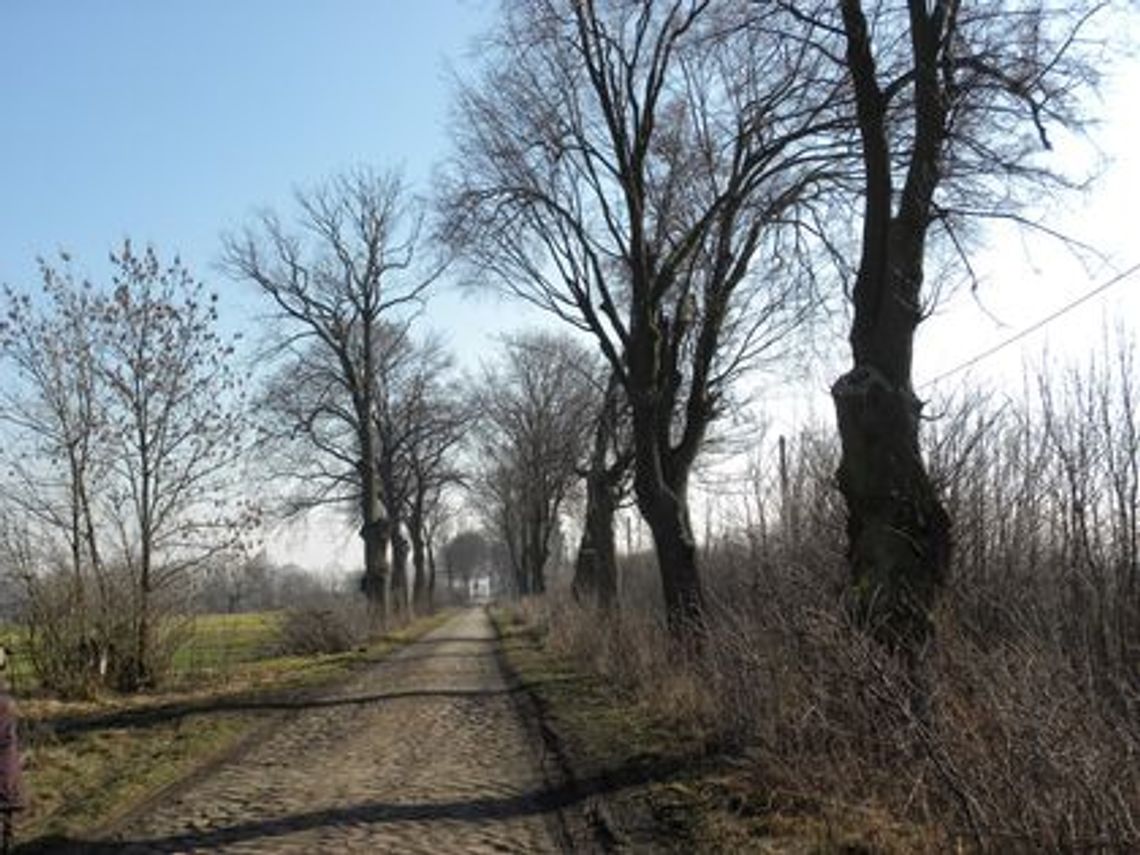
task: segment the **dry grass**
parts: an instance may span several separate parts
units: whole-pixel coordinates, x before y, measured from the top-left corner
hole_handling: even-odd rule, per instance
[[[924,851],[1133,851],[1140,846],[1140,697],[1126,667],[1112,681],[1080,670],[1080,657],[1026,629],[982,636],[970,630],[970,604],[950,597],[938,619],[938,641],[916,674],[851,626],[824,576],[795,571],[743,578],[720,566],[712,578],[712,627],[702,656],[686,656],[672,646],[654,609],[629,606],[609,619],[576,606],[568,596],[552,596],[546,604],[529,604],[518,618],[540,629],[548,653],[601,680],[637,720],[650,716],[674,739],[686,744],[702,743],[719,751],[721,772],[701,775],[692,785],[709,849]]]

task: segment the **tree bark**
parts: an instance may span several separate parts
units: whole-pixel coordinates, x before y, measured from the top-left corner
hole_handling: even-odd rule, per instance
[[[950,557],[950,521],[925,470],[918,445],[919,403],[908,387],[893,386],[873,365],[855,363],[856,367],[839,379],[832,389],[842,447],[838,484],[848,506],[848,558],[852,575],[854,608],[859,621],[890,646],[912,651],[922,647],[931,634],[930,615],[947,574]]]
[[[705,633],[705,606],[704,595],[698,572],[696,543],[692,533],[687,506],[683,501],[665,493],[649,508],[639,499],[639,505],[652,533],[662,582],[668,628],[675,639],[691,642],[698,641]]]
[[[587,501],[584,527],[577,556],[572,588],[575,599],[584,604],[593,604],[603,609],[611,608],[615,604],[617,593],[616,551],[614,533],[614,520],[616,502],[613,489],[604,471],[592,472],[587,476]]]
[[[431,607],[427,599],[427,553],[424,542],[423,530],[414,523],[408,533],[412,539],[412,566],[413,570],[412,591],[412,602],[416,611],[422,611]]]
[[[630,460],[617,446],[618,440],[618,411],[621,393],[616,373],[611,373],[594,432],[589,468],[586,477],[587,500],[584,527],[576,561],[572,592],[579,602],[593,604],[604,610],[615,605],[617,598],[617,576],[614,519]],[[607,458],[612,447],[617,458],[610,465]]]
[[[544,507],[540,508],[536,507],[535,512],[530,521],[528,536],[530,542],[529,551],[529,558],[530,594],[544,594],[546,590],[545,571],[549,553],[548,541],[553,524]]]
[[[932,631],[930,616],[948,573],[951,554],[951,521],[928,475],[919,444],[921,404],[911,386],[911,361],[914,333],[920,318],[919,295],[922,278],[922,233],[894,219],[887,226],[885,265],[860,269],[851,340],[854,366],[831,387],[843,453],[836,477],[848,509],[848,555],[855,612],[861,623],[888,645],[915,652],[925,644]],[[857,299],[860,293],[878,295],[876,299]]]
[[[392,604],[396,611],[401,614],[407,611],[408,605],[408,572],[409,542],[403,531],[403,527],[398,521],[394,521],[391,530],[392,559],[391,574],[391,594]]]
[[[663,590],[668,628],[676,641],[698,645],[705,632],[705,602],[697,561],[697,551],[689,514],[687,491],[689,471],[709,420],[708,402],[691,400],[687,403],[683,440],[675,446],[671,437],[674,422],[672,404],[675,396],[662,383],[676,383],[676,352],[669,349],[669,329],[663,314],[636,302],[632,312],[630,362],[627,392],[631,410],[633,430],[634,491],[640,513],[651,529]]]
[[[361,590],[367,599],[374,618],[383,624],[388,621],[388,586],[389,582],[386,551],[388,539],[388,522],[381,516],[365,523],[359,531],[363,544],[365,569],[361,581]]]
[[[415,486],[415,490],[408,513],[408,534],[412,541],[412,566],[414,575],[412,582],[412,602],[416,611],[431,610],[429,581],[426,564],[429,559],[427,555],[424,513],[424,483],[422,478],[417,478]]]
[[[133,691],[148,685],[152,681],[151,656],[151,636],[153,631],[151,611],[153,586],[152,572],[153,550],[153,532],[151,512],[151,489],[150,448],[149,439],[142,428],[142,419],[138,431],[138,444],[140,467],[139,487],[140,491],[138,518],[140,531],[140,550],[138,619],[135,649],[135,661],[128,677],[128,688]]]
[[[357,418],[359,461],[357,465],[361,490],[360,498],[362,525],[359,533],[363,541],[364,557],[364,572],[361,582],[361,589],[367,599],[374,619],[386,624],[389,617],[389,566],[387,560],[387,548],[392,529],[381,500],[381,480],[376,464],[376,447],[378,442],[371,416],[372,404],[370,387],[354,393],[354,407]],[[365,375],[371,370],[370,357],[366,354]]]

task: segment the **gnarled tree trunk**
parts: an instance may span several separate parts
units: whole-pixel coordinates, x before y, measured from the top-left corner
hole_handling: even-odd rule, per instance
[[[891,646],[913,651],[921,647],[931,634],[930,615],[947,574],[950,556],[950,522],[925,469],[918,446],[919,404],[908,385],[896,386],[872,364],[860,363],[837,381],[832,390],[843,451],[837,481],[848,506],[848,550],[855,610],[859,621]]]
[[[409,542],[403,531],[403,526],[397,523],[393,526],[391,539],[392,549],[392,567],[391,571],[392,593],[392,603],[396,611],[401,614],[407,611],[408,605],[408,560],[410,552]]]
[[[367,599],[374,618],[382,623],[388,620],[388,569],[387,560],[388,524],[386,519],[380,518],[366,523],[361,527],[359,534],[363,542],[365,568],[360,584],[361,590]]]
[[[587,500],[584,525],[576,562],[571,591],[579,602],[594,604],[606,610],[615,604],[617,596],[617,571],[614,532],[614,519],[630,460],[628,456],[615,447],[618,442],[618,412],[621,392],[616,374],[611,373],[594,433],[589,469],[586,475]],[[607,459],[612,448],[616,453],[612,463]]]
[[[612,607],[615,603],[617,592],[616,552],[613,527],[617,499],[604,471],[590,471],[586,481],[587,497],[585,521],[576,561],[572,589],[575,599],[584,604],[594,604],[604,609]]]

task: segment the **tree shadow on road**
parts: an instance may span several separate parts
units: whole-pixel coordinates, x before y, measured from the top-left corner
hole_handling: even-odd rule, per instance
[[[473,699],[512,695],[521,689],[513,688],[477,690],[434,688],[336,696],[324,696],[309,690],[284,690],[266,695],[265,691],[220,698],[216,697],[181,701],[109,712],[38,720],[33,718],[26,719],[26,724],[61,739],[101,729],[154,727],[193,716],[228,713],[278,713],[363,705],[417,699]],[[549,682],[572,682],[575,678],[552,678]]]
[[[593,776],[550,789],[543,789],[508,797],[490,797],[442,802],[391,803],[374,801],[276,817],[266,817],[212,829],[191,830],[157,838],[105,841],[72,839],[59,837],[30,842],[16,848],[16,853],[111,853],[158,850],[167,851],[205,850],[340,826],[379,825],[397,823],[451,822],[482,825],[535,815],[550,814],[588,803],[591,799],[627,788],[666,782],[688,771],[706,759],[704,754],[690,757],[641,757]]]
[[[251,712],[255,713],[294,712],[316,709],[355,706],[412,699],[477,698],[508,695],[518,689],[473,690],[451,689],[422,689],[369,694],[326,697],[284,694],[267,698],[263,695],[179,702],[115,711],[110,713],[58,718],[42,721],[28,720],[34,725],[60,738],[64,738],[95,730],[118,728],[143,728],[157,726],[195,715]]]
[[[457,643],[462,644],[477,644],[492,647],[497,643],[497,639],[493,637],[459,636],[446,636],[430,637],[432,638],[402,639],[391,637],[382,637],[383,641],[408,647],[421,645],[428,646],[433,646]]]

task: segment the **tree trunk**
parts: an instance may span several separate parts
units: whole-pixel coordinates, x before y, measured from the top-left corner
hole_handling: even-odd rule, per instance
[[[140,431],[139,447],[141,464],[139,509],[140,545],[139,591],[137,633],[135,641],[135,660],[128,676],[128,689],[134,691],[149,685],[152,680],[151,665],[151,635],[153,631],[151,614],[153,542],[150,508],[151,494],[151,476],[149,464],[148,443],[145,434]]]
[[[388,522],[381,517],[365,523],[361,528],[359,533],[363,543],[365,569],[361,581],[361,590],[367,599],[374,618],[383,624],[388,621],[388,572],[386,551],[388,538]]]
[[[614,605],[617,592],[616,554],[614,534],[615,496],[605,470],[600,472],[592,471],[587,478],[587,502],[584,527],[576,561],[572,590],[576,600],[606,609]]]
[[[514,581],[514,594],[516,598],[523,597],[530,593],[529,588],[530,580],[528,572],[527,541],[525,533],[521,531],[524,526],[521,517],[517,522],[517,527],[513,529],[511,525],[504,526],[502,530]]]
[[[930,616],[939,589],[946,578],[950,555],[950,521],[928,477],[918,447],[919,404],[909,389],[892,385],[872,367],[858,365],[835,383],[833,393],[842,448],[838,484],[848,506],[848,557],[852,575],[854,605],[858,619],[887,644],[913,650],[923,645],[931,633]]]
[[[948,572],[951,548],[950,520],[926,471],[919,445],[921,403],[913,392],[910,379],[914,333],[920,318],[919,296],[922,277],[923,233],[892,219],[885,239],[886,264],[861,268],[856,294],[878,294],[878,299],[857,299],[851,338],[854,367],[834,384],[832,391],[842,449],[837,481],[848,507],[848,550],[855,615],[862,624],[889,646],[917,655],[932,633],[931,613]]]
[[[364,556],[364,573],[361,579],[361,590],[367,599],[373,620],[385,625],[389,617],[389,568],[387,562],[387,547],[391,531],[391,525],[385,514],[380,498],[380,479],[376,468],[374,452],[376,441],[370,419],[370,403],[357,403],[357,412],[362,426],[358,436],[360,459],[358,466],[361,490],[360,496],[362,524],[359,534],[363,542]]]
[[[153,677],[151,666],[151,636],[153,631],[151,615],[151,598],[152,592],[151,561],[149,537],[144,534],[142,543],[139,581],[135,646],[133,653],[134,661],[130,663],[122,679],[122,688],[134,692],[151,684]]]
[[[677,353],[668,346],[674,337],[662,312],[636,300],[631,310],[629,366],[626,390],[632,418],[633,438],[634,492],[640,513],[650,527],[659,568],[669,631],[676,641],[699,646],[705,633],[704,600],[687,498],[688,475],[711,415],[706,400],[689,399],[686,406],[683,439],[675,446],[673,440],[675,391],[667,387],[676,377]]]
[[[535,519],[530,534],[532,540],[530,550],[530,593],[535,594],[544,594],[546,589],[545,582],[545,567],[547,559],[547,551],[545,545],[546,534],[544,521],[540,517]]]
[[[529,544],[527,537],[524,533],[521,538],[519,559],[515,567],[516,584],[518,597],[525,597],[531,593],[532,575],[530,570],[531,564]]]
[[[426,602],[429,610],[434,608],[434,596],[436,588],[437,568],[435,557],[435,552],[430,537],[426,539],[427,577],[427,587]]]
[[[688,511],[687,494],[683,485],[677,492],[660,483],[654,484],[639,471],[635,479],[635,489],[639,510],[649,526],[653,539],[662,585],[668,627],[674,638],[681,641],[699,640],[705,631],[705,606],[703,588],[699,577],[696,546]]]
[[[428,607],[428,586],[425,543],[422,531],[413,524],[410,531],[413,571],[413,604],[415,609],[421,611]]]
[[[605,610],[614,605],[617,597],[617,578],[614,518],[629,460],[619,449],[614,448],[616,458],[612,465],[606,465],[610,449],[617,444],[619,397],[622,393],[615,373],[611,372],[594,434],[589,470],[586,477],[587,500],[584,527],[576,562],[572,591],[578,602],[590,602]]]
[[[951,549],[950,520],[925,470],[918,439],[921,404],[913,393],[911,377],[914,334],[920,320],[926,232],[933,219],[933,197],[939,181],[947,124],[945,95],[938,60],[942,36],[923,4],[910,3],[913,56],[913,136],[892,154],[888,124],[888,95],[879,85],[870,27],[857,0],[841,3],[846,40],[846,61],[853,85],[864,170],[864,209],[859,266],[852,294],[853,314],[850,338],[854,366],[831,387],[843,452],[837,478],[848,507],[848,549],[855,614],[875,636],[917,664],[932,630],[931,613],[948,571]],[[901,189],[893,186],[892,164],[902,154],[907,166]]]
[[[669,448],[669,415],[659,412],[652,395],[631,395],[634,441],[634,490],[639,510],[651,531],[661,579],[668,627],[674,639],[681,642],[699,644],[705,632],[704,595],[699,576],[696,545],[688,509],[687,480],[690,459],[683,460]],[[672,470],[666,470],[667,460],[672,462]],[[646,387],[653,388],[648,382],[642,381]]]
[[[425,531],[423,505],[423,492],[418,482],[409,515],[409,535],[411,540],[413,569],[413,605],[418,612],[430,607],[428,592],[428,581],[426,571]]]
[[[85,617],[85,595],[83,573],[82,509],[79,483],[82,477],[73,446],[69,446],[71,515],[69,535],[76,613],[81,617]]]
[[[392,595],[392,603],[397,612],[402,614],[408,610],[408,571],[409,543],[403,532],[403,527],[397,521],[391,528],[392,558],[391,583]]]
[[[697,565],[697,551],[686,506],[673,497],[665,496],[647,511],[643,506],[642,513],[652,533],[663,589],[668,627],[674,638],[685,641],[699,640],[705,631],[705,608],[703,588],[700,582]]]

